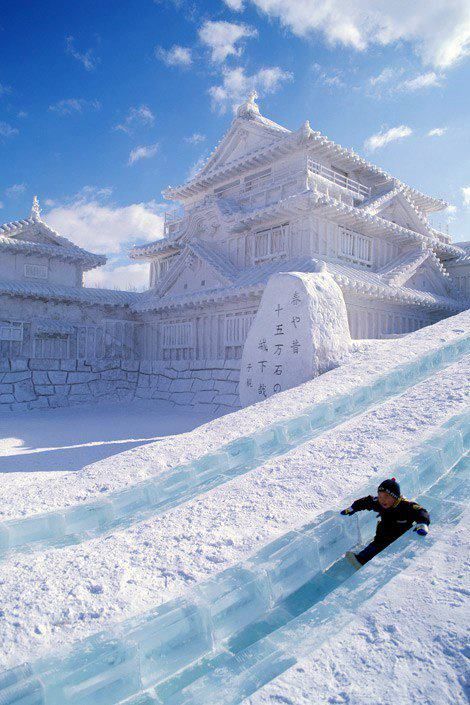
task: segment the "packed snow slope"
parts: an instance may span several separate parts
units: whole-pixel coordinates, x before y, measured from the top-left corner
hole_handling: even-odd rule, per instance
[[[469,355],[407,391],[243,475],[163,514],[77,545],[6,557],[0,580],[0,666],[6,667],[37,658],[51,648],[58,648],[109,627],[119,621],[184,593],[188,588],[252,554],[265,543],[330,508],[338,508],[369,480],[377,484],[383,477],[383,467],[406,448],[418,444],[436,427],[468,407],[470,362]],[[2,517],[18,517],[91,499],[221,446],[219,445],[298,413],[308,404],[328,398],[339,391],[351,390],[405,361],[468,332],[470,315],[465,313],[398,340],[362,347],[350,362],[298,388],[276,396],[260,404],[213,421],[186,434],[132,449],[86,467],[80,472],[62,474],[45,482],[43,472],[27,486],[15,484],[14,473],[2,476]]]

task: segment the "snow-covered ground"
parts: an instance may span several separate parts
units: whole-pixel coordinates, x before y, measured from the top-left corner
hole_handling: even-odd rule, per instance
[[[185,592],[195,585],[256,551],[262,544],[332,508],[339,508],[368,482],[379,483],[391,459],[430,435],[435,427],[468,407],[470,362],[470,355],[407,391],[239,477],[161,515],[76,545],[8,556],[0,568],[0,668],[16,664],[96,632]],[[295,389],[273,397],[260,404],[211,421],[167,407],[113,409],[98,407],[42,415],[37,426],[28,414],[11,416],[6,436],[22,441],[4,441],[1,472],[0,517],[15,517],[86,501],[212,450],[226,442],[301,411],[307,405],[373,380],[377,375],[470,330],[470,314],[462,314],[399,340],[361,343],[347,364]],[[460,528],[442,535],[441,541],[387,586],[360,612],[360,626],[351,625],[307,661],[274,681],[252,698],[252,703],[375,703],[460,703],[462,613],[465,531]],[[46,448],[66,449],[64,464],[47,465],[56,456]],[[426,692],[426,685],[435,683],[438,699]],[[20,473],[22,456],[28,464]],[[120,440],[125,451],[117,450]],[[437,671],[430,676],[432,663]]]

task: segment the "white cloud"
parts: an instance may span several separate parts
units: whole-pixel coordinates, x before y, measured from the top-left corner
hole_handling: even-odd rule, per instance
[[[136,147],[135,149],[131,150],[128,161],[128,165],[134,165],[137,161],[154,157],[157,153],[159,147],[158,142],[150,145]]]
[[[179,66],[186,67],[192,64],[191,48],[175,45],[168,50],[166,50],[161,47],[157,47],[155,50],[155,55],[160,59],[168,66]]]
[[[61,100],[49,106],[49,111],[54,112],[62,116],[67,116],[76,113],[82,113],[85,109],[100,110],[102,106],[98,100],[88,101],[84,99],[71,98]]]
[[[78,51],[75,46],[75,40],[73,36],[68,36],[66,39],[66,53],[71,56],[84,66],[83,67],[88,71],[94,70],[99,62],[99,58],[94,55],[94,51],[91,48],[83,52]]]
[[[379,86],[390,83],[397,78],[397,76],[404,72],[402,69],[398,70],[394,68],[390,67],[386,67],[377,75],[370,78],[368,82],[371,86]]]
[[[334,87],[339,88],[346,86],[343,76],[343,72],[339,69],[334,68],[330,69],[326,69],[316,62],[312,66],[313,71],[317,77],[317,84],[332,88]]]
[[[69,238],[79,246],[101,254],[119,254],[122,248],[136,242],[144,242],[156,240],[163,236],[164,219],[162,206],[153,201],[122,206],[118,206],[109,202],[110,189],[96,189],[87,187],[64,203],[56,203],[44,216],[45,221],[59,233]]]
[[[26,190],[26,186],[23,182],[19,184],[15,184],[5,190],[5,195],[10,198],[15,198],[23,194]]]
[[[10,124],[3,121],[0,121],[0,137],[11,137],[18,134],[19,130],[18,129],[11,126]]]
[[[150,108],[146,105],[142,105],[138,107],[131,107],[128,112],[128,113],[123,122],[115,126],[116,130],[125,132],[130,135],[138,126],[151,126],[154,122],[154,116]]]
[[[0,98],[3,94],[4,95],[11,93],[11,87],[5,84],[0,83]]]
[[[447,127],[443,127],[445,128],[434,128],[428,131],[427,136],[431,136],[429,137],[435,136],[439,137],[443,135],[447,132]]]
[[[470,52],[470,3],[466,0],[416,0],[409,2],[397,0],[323,0],[252,0],[253,4],[271,17],[276,18],[298,36],[306,36],[316,31],[322,32],[328,44],[339,44],[361,51],[374,44],[385,46],[403,41],[410,42],[424,64],[440,68],[448,68]]]
[[[410,136],[412,132],[411,128],[405,125],[401,125],[387,130],[384,130],[369,137],[364,143],[366,150],[373,151],[379,148],[383,147],[391,142]]]
[[[236,46],[241,40],[254,37],[258,34],[257,30],[244,24],[237,24],[224,21],[206,21],[199,30],[199,37],[202,43],[211,48],[211,58],[213,62],[223,62],[229,55],[239,56],[242,51],[242,47]]]
[[[464,206],[470,206],[470,186],[466,186],[468,187],[462,187],[461,189]]]
[[[412,91],[419,90],[424,88],[440,86],[442,78],[434,72],[427,72],[429,73],[420,74],[413,78],[406,80],[399,86],[399,90],[408,91]]]
[[[86,286],[104,288],[127,290],[142,290],[148,288],[149,276],[149,267],[148,263],[136,263],[125,265],[116,264],[116,260],[108,263],[103,267],[93,269],[85,274],[84,281]]]
[[[234,11],[239,12],[243,11],[244,7],[244,1],[242,0],[224,0],[224,2],[230,9]]]
[[[228,106],[234,109],[245,100],[250,91],[256,89],[260,95],[277,92],[283,82],[288,81],[292,79],[292,74],[284,71],[279,67],[275,66],[260,69],[258,72],[250,76],[245,74],[244,69],[240,67],[233,69],[223,69],[223,81],[221,85],[210,87],[209,92],[212,99],[212,109],[218,110],[222,113],[226,112]]]
[[[193,133],[192,135],[184,138],[184,141],[191,144],[195,145],[200,143],[206,140],[206,136],[202,134],[198,133]]]
[[[23,119],[27,117],[28,115],[28,113],[26,111],[22,110],[20,110],[17,115],[19,118]]]

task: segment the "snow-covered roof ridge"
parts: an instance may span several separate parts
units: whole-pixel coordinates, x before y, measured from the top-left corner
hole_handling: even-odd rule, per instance
[[[424,204],[428,210],[440,210],[448,206],[445,201],[427,195],[404,183],[381,168],[361,157],[353,149],[342,147],[318,131],[312,130],[307,120],[299,130],[292,132],[269,120],[260,114],[257,104],[255,110],[246,108],[246,117],[237,116],[198,174],[180,186],[169,187],[162,192],[165,197],[175,200],[186,197],[209,186],[215,181],[228,178],[240,169],[249,169],[293,151],[298,150],[300,145],[313,146],[325,149],[330,155],[345,161],[355,168],[361,168],[375,176],[379,176],[389,182],[391,188],[398,188],[407,192],[410,198]],[[265,129],[272,129],[273,133],[278,132],[278,138],[267,145],[263,145],[225,164],[212,166],[225,143],[240,121],[247,119],[265,125]]]
[[[461,251],[460,255],[454,259],[448,261],[446,265],[470,264],[470,242],[460,242],[458,243],[454,243],[456,247],[460,247]]]
[[[437,270],[440,275],[446,278],[446,280],[450,280],[449,274],[433,251],[428,248],[421,246],[420,248],[410,251],[387,265],[379,271],[383,279],[388,283],[398,286],[404,284],[421,265],[427,261]]]
[[[253,294],[261,292],[270,276],[278,272],[296,271],[308,273],[317,271],[319,259],[308,257],[299,257],[282,261],[277,259],[261,266],[254,266],[241,272],[238,278],[229,286],[182,294],[167,295],[163,298],[151,293],[142,295],[132,308],[137,311],[159,311],[209,303],[230,299],[245,298]],[[463,305],[455,299],[413,289],[403,286],[393,286],[383,279],[380,274],[336,262],[325,262],[327,269],[341,287],[366,298],[401,302],[432,309],[442,309],[455,312],[462,310]]]
[[[138,300],[140,294],[136,292],[114,290],[82,287],[73,287],[48,283],[27,281],[29,282],[6,280],[0,280],[0,293],[15,296],[48,300],[77,302],[90,305],[103,304],[101,305],[126,306],[131,304]]]
[[[197,238],[195,238],[187,243],[187,247],[195,254],[214,268],[228,280],[232,281],[240,275],[240,270],[213,245],[205,242]]]
[[[39,203],[35,195],[30,215],[27,218],[9,222],[0,225],[0,249],[42,254],[51,257],[79,261],[85,270],[88,270],[106,263],[106,256],[98,255],[79,247],[65,237],[60,235],[41,219]],[[41,242],[33,238],[43,235],[50,242]]]

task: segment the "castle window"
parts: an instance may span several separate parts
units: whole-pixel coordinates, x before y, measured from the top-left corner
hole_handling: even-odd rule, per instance
[[[19,342],[23,340],[23,324],[20,322],[0,322],[0,341],[12,341]]]
[[[345,228],[340,228],[338,246],[338,258],[369,266],[372,264],[372,238],[364,236]]]
[[[284,224],[260,231],[255,234],[255,263],[259,263],[277,257],[285,256],[287,253],[287,240],[289,224],[284,222]]]
[[[194,330],[192,321],[180,321],[182,322],[167,323],[163,324],[161,330],[162,338],[163,359],[191,359],[193,354],[194,342]]]
[[[40,333],[35,336],[34,341],[34,358],[69,358],[69,348],[70,336],[66,334],[54,334]]]
[[[227,315],[225,322],[225,358],[235,359],[241,357],[244,344],[255,315],[253,312],[246,314]]]
[[[24,264],[24,276],[29,278],[44,279],[48,279],[48,270],[47,266],[43,265],[33,264]]]

